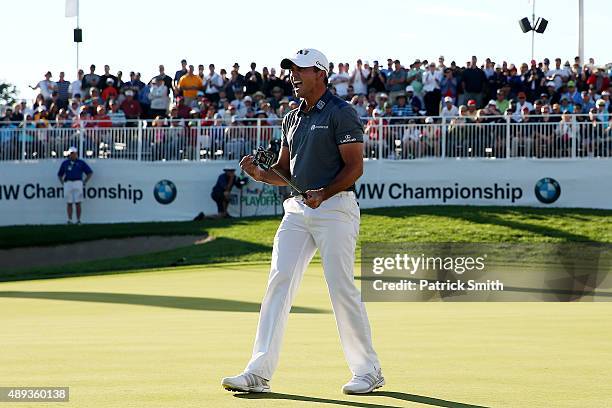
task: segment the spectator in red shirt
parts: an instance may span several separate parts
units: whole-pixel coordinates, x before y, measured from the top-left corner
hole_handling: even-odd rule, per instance
[[[95,117],[94,118],[96,127],[107,128],[111,127],[112,126],[112,122],[109,116],[107,115],[106,110],[103,106],[98,106],[97,109],[97,113]]]
[[[116,99],[118,95],[118,91],[117,90],[114,86],[114,80],[111,78],[107,78],[106,81],[107,86],[104,89],[101,94],[102,99],[106,102],[110,99]]]
[[[178,117],[185,119],[187,119],[191,117],[190,113],[191,109],[191,107],[185,104],[185,101],[183,97],[177,97],[177,101]]]
[[[125,92],[126,98],[121,104],[120,109],[124,112],[127,119],[130,120],[134,120],[139,119],[141,114],[142,114],[142,110],[140,105],[138,101],[134,99],[134,94],[133,90],[129,89]],[[131,125],[134,126],[133,122]]]
[[[587,85],[594,85],[596,90],[600,95],[604,91],[608,90],[610,86],[610,81],[609,77],[605,74],[605,68],[599,67],[596,72],[593,72],[586,81]]]

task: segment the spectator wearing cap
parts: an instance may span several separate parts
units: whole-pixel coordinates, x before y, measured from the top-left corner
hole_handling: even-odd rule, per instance
[[[197,96],[198,91],[203,89],[203,81],[199,76],[194,74],[194,65],[189,65],[188,72],[180,78],[178,85],[178,89],[180,94],[185,98],[185,104],[191,106],[195,100]]]
[[[235,174],[235,168],[228,167],[224,168],[223,172],[218,178],[216,183],[213,187],[211,194],[211,198],[217,203],[218,218],[226,218],[230,216],[227,211],[230,201],[230,197],[231,191],[234,186],[241,188],[241,186]]]
[[[348,93],[348,87],[350,83],[351,77],[347,71],[345,64],[339,62],[338,67],[338,72],[334,74],[329,77],[329,84],[333,86],[336,91],[336,95],[341,98],[345,98]]]
[[[353,86],[355,94],[360,95],[366,95],[368,87],[367,86],[367,78],[370,73],[370,70],[365,68],[361,59],[356,60],[356,65],[352,72],[350,76],[349,84]]]
[[[399,60],[395,60],[393,63],[393,71],[388,74],[387,79],[387,89],[389,92],[389,101],[394,104],[397,96],[401,94],[404,94],[406,85],[407,73],[403,68]]]
[[[601,95],[601,100],[605,101],[604,102],[605,107],[608,112],[612,113],[612,104],[610,98],[610,92],[606,90],[607,91],[603,91]]]
[[[376,93],[382,92],[386,92],[386,77],[380,69],[378,61],[374,61],[374,64],[370,72],[367,77],[367,85],[368,89],[374,89]]]
[[[519,92],[517,96],[518,98],[518,103],[516,104],[516,108],[514,118],[518,121],[519,121],[524,108],[526,108],[528,112],[532,112],[534,108],[531,102],[527,101],[525,92]]]
[[[163,117],[167,115],[169,104],[170,103],[169,96],[169,90],[164,82],[163,77],[159,76],[154,78],[154,82],[150,88],[148,97],[150,101],[150,113],[152,117],[162,116]]]
[[[509,107],[510,103],[508,99],[507,100],[506,95],[503,89],[498,89],[496,93],[496,97],[495,102],[497,110],[502,113],[506,111]]]
[[[467,111],[465,112],[465,116],[473,120],[476,118],[478,112],[477,105],[477,101],[474,99],[470,99],[467,103]]]
[[[596,116],[598,120],[604,124],[604,129],[608,129],[610,125],[610,112],[608,111],[608,107],[606,107],[606,101],[603,99],[599,99],[596,103]]]
[[[44,79],[38,82],[34,87],[30,86],[31,89],[34,90],[40,89],[40,93],[43,97],[45,101],[51,98],[51,93],[57,89],[55,82],[51,81],[52,74],[49,70],[45,74]]]
[[[126,99],[121,103],[120,107],[123,112],[128,120],[132,121],[136,120],[140,118],[142,114],[142,109],[140,103],[134,97],[134,91],[130,89],[125,92]],[[135,126],[135,122],[132,122],[127,125]]]
[[[82,95],[89,95],[90,91],[92,87],[96,88],[99,82],[100,78],[95,72],[96,67],[93,63],[90,67],[90,71],[88,74],[84,75],[81,87],[83,91]]]
[[[581,111],[579,112],[574,112],[577,113],[587,114],[589,113],[591,109],[596,108],[595,102],[591,97],[587,91],[582,91],[581,94],[581,99],[580,103],[581,107]]]
[[[457,106],[455,104],[454,106],[454,101],[452,97],[450,96],[445,96],[443,102],[443,106],[441,110],[440,116],[448,118],[451,118],[458,115],[459,111]]]
[[[114,85],[115,84],[115,80],[114,79],[110,77],[106,79],[107,83],[105,88],[102,91],[101,96],[104,101],[107,101],[111,99],[116,99],[118,96],[118,92]]]
[[[567,82],[567,92],[566,92],[561,95],[566,97],[570,100],[577,103],[580,103],[582,99],[581,93],[577,90],[575,85],[575,81],[571,80]]]
[[[253,105],[256,110],[260,110],[261,109],[261,105],[263,102],[267,102],[265,99],[265,94],[261,91],[257,91],[252,95],[253,101]]]
[[[404,92],[396,95],[396,101],[392,108],[392,116],[395,118],[401,118],[413,116],[415,115],[414,110],[411,104],[407,103],[407,96]],[[412,93],[412,99],[414,99],[414,95]]]
[[[220,98],[219,92],[223,90],[224,84],[223,80],[219,74],[215,72],[215,64],[209,64],[209,73],[205,76],[204,81],[205,93],[208,100],[215,104],[219,102]]]
[[[93,175],[93,172],[86,162],[78,158],[77,150],[74,146],[69,149],[69,158],[63,161],[57,174],[60,181],[64,188],[64,197],[67,202],[67,208],[68,224],[72,224],[73,204],[76,206],[77,225],[81,223],[81,203],[84,197],[83,193],[86,185]],[[82,179],[85,174],[85,180]]]
[[[423,87],[425,108],[428,116],[438,116],[440,112],[441,86],[442,74],[436,68],[435,63],[431,62],[429,65],[427,70],[422,74],[423,82]]]
[[[250,71],[245,75],[246,87],[246,95],[252,95],[256,92],[262,90],[263,84],[263,78],[260,72],[256,71],[256,63],[252,62],[250,65]]]
[[[420,99],[422,98],[423,85],[423,81],[422,76],[425,71],[421,68],[422,62],[417,58],[412,65],[407,73],[406,82],[407,84],[412,86],[413,88],[414,95]]]
[[[484,89],[487,79],[483,71],[477,66],[477,57],[472,55],[470,67],[464,70],[462,74],[462,88],[464,92],[464,97],[468,100],[472,99],[476,101],[477,107],[482,106],[482,101],[484,94]]]

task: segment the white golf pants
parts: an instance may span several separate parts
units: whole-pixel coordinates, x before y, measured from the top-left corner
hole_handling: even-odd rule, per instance
[[[284,203],[285,214],[277,231],[274,241],[268,286],[262,303],[252,357],[245,371],[270,380],[277,366],[284,332],[291,306],[304,273],[317,248],[320,252],[325,276],[345,357],[353,374],[364,375],[380,368],[378,357],[372,346],[371,332],[365,308],[354,282],[353,272],[356,240],[359,232],[360,212],[353,192],[342,192],[325,201],[315,210],[305,205],[300,198],[289,198]]]

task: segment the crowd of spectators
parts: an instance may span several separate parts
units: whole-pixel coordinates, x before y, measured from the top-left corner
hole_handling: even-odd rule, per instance
[[[416,59],[410,65],[403,65],[399,60],[388,59],[385,67],[377,61],[370,62],[359,59],[351,70],[349,63],[330,63],[329,86],[332,92],[351,103],[363,118],[371,114],[402,116],[449,116],[458,114],[462,105],[487,109],[493,101],[498,112],[504,115],[512,101],[516,101],[515,118],[519,117],[524,107],[529,107],[532,114],[535,105],[548,106],[554,111],[587,114],[601,102],[610,113],[610,67],[596,65],[592,59],[583,65],[577,56],[572,64],[557,57],[552,65],[548,59],[515,65],[506,62],[496,63],[488,58],[481,65],[474,56],[461,67],[453,61],[447,67],[444,56],[440,56],[437,62]],[[215,64],[193,66],[182,60],[180,68],[172,77],[166,74],[164,66],[160,65],[158,74],[144,83],[139,72],[129,72],[129,80],[124,80],[122,71],[112,74],[109,66],[105,64],[103,74],[96,73],[96,65],[91,65],[88,74],[79,69],[76,80],[68,81],[62,71],[56,81],[50,71],[31,89],[40,91],[30,106],[24,100],[6,110],[3,117],[19,122],[27,118],[51,122],[57,119],[73,121],[82,117],[110,121],[111,125],[123,124],[124,119],[141,119],[170,118],[175,110],[177,118],[188,119],[195,113],[204,120],[211,109],[225,119],[266,117],[274,119],[280,118],[295,105],[288,70],[263,67],[260,73],[254,61],[246,73],[242,74],[239,64],[235,63],[229,73],[223,68],[217,72]]]
[[[385,64],[358,59],[352,69],[349,63],[329,63],[329,90],[350,103],[366,124],[366,133],[375,140],[378,124],[427,123],[448,123],[458,129],[460,124],[508,121],[519,123],[545,121],[561,122],[564,114],[573,114],[580,121],[600,123],[608,133],[612,105],[610,101],[610,66],[596,65],[592,59],[584,64],[577,56],[572,64],[557,57],[552,63],[548,58],[515,65],[505,61],[498,63],[488,58],[481,64],[474,56],[461,67],[453,60],[448,66],[441,55],[436,62],[416,59],[408,65],[390,57]],[[164,66],[160,64],[158,74],[144,82],[138,72],[130,72],[127,79],[120,70],[114,75],[106,64],[100,74],[92,64],[87,73],[79,69],[76,79],[69,81],[61,71],[56,81],[50,71],[32,89],[40,91],[31,105],[22,100],[0,113],[0,127],[59,128],[136,126],[139,120],[146,120],[149,127],[188,126],[198,123],[204,126],[262,122],[276,126],[288,111],[298,106],[299,101],[294,98],[288,70],[263,67],[260,72],[255,62],[243,73],[238,63],[234,63],[229,73],[224,69],[217,70],[214,64],[193,66],[183,59],[173,76],[166,74]]]

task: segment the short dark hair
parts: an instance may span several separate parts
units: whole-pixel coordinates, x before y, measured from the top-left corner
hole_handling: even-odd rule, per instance
[[[327,87],[328,83],[328,79],[327,72],[315,66],[313,68],[315,72],[319,72],[321,71],[325,72],[324,83]]]

